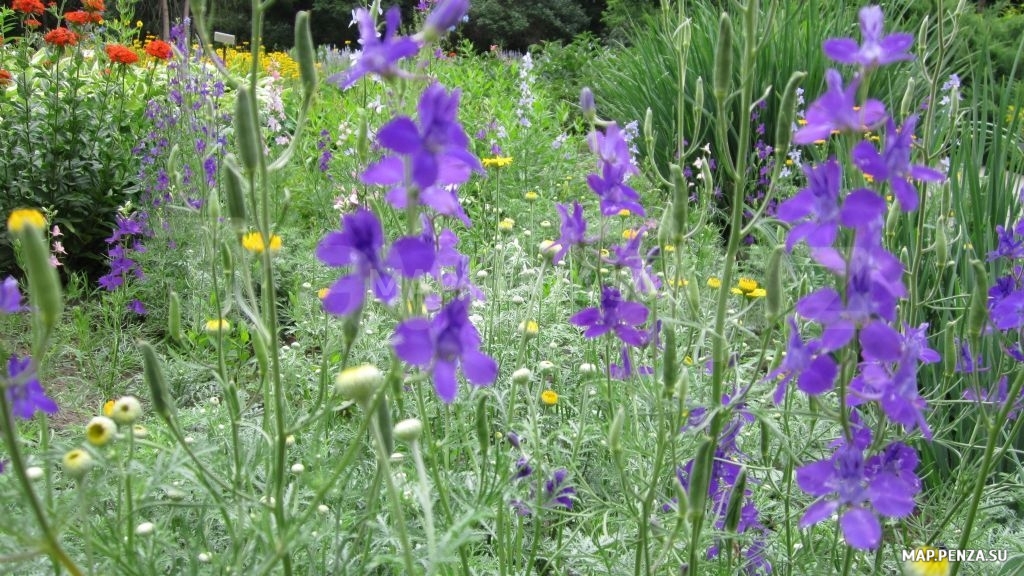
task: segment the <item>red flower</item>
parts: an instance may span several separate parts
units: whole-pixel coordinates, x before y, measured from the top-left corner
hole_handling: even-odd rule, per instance
[[[80,25],[84,26],[93,22],[93,15],[87,12],[80,10],[75,11],[64,13],[64,19],[71,24]]]
[[[145,47],[145,52],[149,55],[157,59],[166,60],[170,59],[173,55],[172,47],[168,43],[161,40],[151,40]]]
[[[104,0],[83,0],[83,6],[86,11],[97,12],[103,12],[105,9]]]
[[[64,27],[58,27],[51,30],[44,35],[44,41],[49,44],[56,46],[69,46],[77,44],[78,40],[78,35]]]
[[[42,25],[40,21],[34,18],[27,18],[24,23],[26,27],[32,28],[36,28]]]
[[[12,4],[12,9],[27,14],[42,14],[45,10],[44,6],[40,0],[14,0]]]
[[[122,45],[116,44],[107,44],[105,50],[110,60],[115,63],[127,65],[133,64],[137,62],[139,57],[134,51]]]
[[[11,72],[5,69],[0,69],[0,87],[5,87],[12,83],[13,79]]]

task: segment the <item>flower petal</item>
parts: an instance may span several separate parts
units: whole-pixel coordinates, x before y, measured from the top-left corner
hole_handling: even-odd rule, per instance
[[[365,290],[365,279],[357,274],[352,274],[341,278],[332,285],[323,300],[323,307],[327,312],[337,315],[348,315],[359,309],[363,305]]]
[[[496,361],[490,357],[476,350],[468,349],[470,350],[464,350],[461,358],[463,372],[467,380],[473,384],[478,385],[485,385],[492,384],[496,378],[498,367]]]
[[[434,346],[430,332],[430,323],[426,318],[416,317],[405,321],[396,327],[391,343],[396,355],[405,362],[422,367],[429,364],[434,352]]]
[[[447,361],[440,360],[435,363],[433,371],[433,379],[435,390],[440,398],[446,403],[450,403],[454,401],[457,393],[457,382],[455,374],[455,365]]]
[[[876,548],[881,541],[881,526],[877,517],[871,512],[863,508],[852,508],[841,516],[840,525],[846,542],[854,548],[863,550]]]

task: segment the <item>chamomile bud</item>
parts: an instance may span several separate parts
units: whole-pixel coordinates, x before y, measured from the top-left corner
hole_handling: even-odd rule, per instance
[[[131,424],[138,419],[141,414],[142,409],[139,400],[133,396],[124,396],[117,400],[113,405],[110,416],[118,425],[126,425]]]
[[[422,434],[423,426],[422,422],[418,419],[414,418],[410,418],[401,421],[394,426],[394,437],[403,442],[410,443],[417,441]]]
[[[512,381],[517,384],[524,384],[530,380],[532,376],[532,371],[527,368],[521,368],[514,371],[512,375]]]
[[[335,381],[335,390],[344,398],[353,400],[361,404],[367,403],[383,383],[383,375],[377,367],[369,364],[363,364],[358,366],[347,368],[337,375]]]
[[[117,426],[113,419],[102,416],[98,416],[91,419],[86,427],[86,439],[89,444],[99,447],[104,446],[110,442],[116,434]]]
[[[87,451],[80,449],[74,449],[65,453],[62,459],[62,464],[65,471],[71,476],[77,479],[81,479],[92,467],[94,463],[91,455]]]

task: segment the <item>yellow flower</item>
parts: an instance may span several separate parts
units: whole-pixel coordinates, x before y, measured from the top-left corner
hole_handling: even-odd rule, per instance
[[[662,249],[667,253],[674,253],[676,250],[676,246],[672,244],[668,244],[662,247]]]
[[[803,126],[807,125],[808,121],[804,118],[800,118],[796,120],[798,125]]]
[[[230,331],[230,324],[226,319],[220,318],[222,319],[210,319],[205,322],[205,331],[212,334],[222,333]]]
[[[610,252],[606,249],[602,248],[601,250],[600,248],[600,256],[603,258],[607,258],[610,256]]]
[[[625,240],[631,240],[635,238],[638,234],[637,230],[631,229],[627,229],[622,232],[622,238]]]
[[[631,214],[630,210],[626,209],[620,209],[618,213],[619,216],[624,216],[622,217],[630,216]]]
[[[744,293],[748,293],[758,288],[758,285],[757,281],[749,278],[740,278],[737,283],[737,287]]]
[[[693,364],[693,359],[689,356],[685,356],[683,360],[683,363],[688,366]]]
[[[86,430],[86,440],[92,445],[97,447],[106,445],[114,436],[117,430],[117,426],[114,421],[105,416],[98,416],[91,419],[87,425]]]
[[[482,163],[485,168],[502,168],[511,165],[513,161],[513,157],[501,157],[497,156],[492,158],[486,158],[482,159]]]
[[[710,277],[707,281],[707,285],[713,289],[717,289],[721,287],[721,280],[716,277]]]
[[[249,252],[257,254],[262,253],[266,248],[261,232],[250,232],[242,236],[242,245]],[[282,246],[282,241],[280,236],[276,235],[271,235],[269,246],[270,253],[275,253],[279,252]]]
[[[761,298],[766,297],[767,291],[763,288],[758,288],[745,295],[749,298]]]
[[[110,417],[112,415],[115,402],[116,401],[112,399],[105,402],[102,411],[104,416]]]
[[[329,288],[323,287],[325,288],[321,288],[317,291],[317,295],[318,299],[323,300],[327,296],[329,292]]]
[[[498,224],[498,230],[502,232],[507,233],[512,231],[515,225],[515,221],[510,218],[503,218]]]
[[[520,323],[519,330],[525,337],[530,338],[535,337],[539,332],[539,327],[538,323],[534,320],[527,320]]]
[[[524,197],[527,201],[531,202],[535,201],[539,198],[539,194],[537,192],[533,191],[527,191]]]
[[[864,172],[863,176],[866,182],[870,184],[874,182],[874,177],[869,174],[865,173]]]
[[[951,570],[950,561],[944,557],[940,557],[940,550],[936,548],[922,546],[915,549],[913,558],[906,560],[903,566],[903,574],[906,576],[947,576]]]
[[[553,406],[557,404],[559,397],[557,393],[552,390],[548,389],[541,392],[541,402],[548,406]]]
[[[42,213],[36,209],[28,208],[30,209],[17,209],[11,212],[9,216],[7,226],[9,231],[15,233],[20,232],[28,226],[37,229],[43,229],[46,225],[46,220]]]
[[[671,286],[680,287],[684,287],[688,285],[688,280],[681,278],[676,279],[669,279],[669,285]]]
[[[141,28],[143,27],[143,23],[141,20],[137,20],[135,24],[136,28]]]
[[[93,465],[93,461],[91,455],[83,449],[79,448],[66,452],[62,459],[62,463],[65,470],[72,476],[76,478],[80,478],[86,474]]]

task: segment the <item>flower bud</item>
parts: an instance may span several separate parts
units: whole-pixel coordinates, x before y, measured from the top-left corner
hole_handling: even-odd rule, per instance
[[[306,99],[310,97],[317,87],[317,74],[315,60],[316,54],[310,27],[310,11],[299,11],[296,15],[295,20],[294,41],[295,51],[299,65],[301,78]]]
[[[698,77],[695,86],[694,105],[692,109],[693,120],[695,126],[700,126],[704,116],[704,112],[705,94],[703,77]]]
[[[36,316],[37,326],[35,347],[40,354],[63,311],[63,303],[61,285],[56,269],[51,265],[51,256],[48,242],[44,236],[46,221],[42,213],[35,209],[15,209],[8,217],[8,230],[11,236],[20,241],[24,257],[24,266],[28,279],[28,291],[31,303],[37,311]]]
[[[444,35],[448,30],[454,27],[467,15],[470,5],[469,0],[441,0],[427,17],[424,26],[424,36],[429,42],[437,39]]]
[[[971,265],[974,272],[973,292],[970,302],[968,314],[968,332],[972,349],[978,349],[980,336],[983,332],[988,320],[987,300],[988,288],[987,272],[983,262],[976,260],[972,260]]]
[[[915,82],[914,78],[911,75],[907,80],[907,86],[901,102],[900,111],[901,117],[906,118],[909,114],[913,106]]]
[[[236,93],[235,126],[235,136],[240,158],[243,166],[250,174],[257,170],[260,159],[263,154],[263,142],[257,120],[253,101],[255,97],[248,87],[240,87]]]
[[[168,388],[164,373],[154,349],[148,342],[140,341],[138,345],[143,357],[143,372],[144,378],[150,389],[154,412],[166,420],[170,418],[173,406],[169,397]]]
[[[132,424],[141,414],[142,409],[139,400],[133,396],[125,396],[118,399],[113,405],[110,417],[119,425],[125,425]]]
[[[727,12],[723,12],[720,17],[718,38],[715,57],[715,67],[713,72],[714,94],[719,105],[723,104],[730,91],[732,80],[733,40],[733,32],[731,20]]]
[[[346,368],[335,377],[335,390],[344,398],[353,400],[361,404],[368,402],[383,383],[383,375],[377,367],[369,364],[363,364],[358,366]]]
[[[959,356],[954,338],[957,320],[952,320],[946,324],[946,328],[943,334],[943,347],[942,354],[944,373],[947,377],[951,377],[955,374],[957,360]]]
[[[596,105],[594,95],[589,87],[583,87],[580,96],[580,105],[583,116],[587,123],[593,123],[596,118]]]
[[[532,371],[527,368],[521,368],[514,371],[512,375],[512,381],[517,384],[524,384],[528,382],[532,377]]]
[[[742,467],[732,489],[725,515],[725,527],[726,531],[735,533],[740,522],[746,488],[747,476],[747,471],[746,467]]]
[[[666,398],[671,398],[674,392],[674,388],[678,377],[678,362],[676,344],[675,331],[672,326],[666,326],[664,331],[665,339],[665,346],[663,358],[663,384]]]
[[[423,424],[418,418],[409,418],[401,421],[394,426],[394,437],[403,442],[410,443],[416,442],[422,436]]]
[[[775,145],[776,163],[784,163],[789,150],[792,134],[793,119],[795,115],[796,92],[807,73],[797,71],[792,73],[786,85],[781,99],[775,134]]]
[[[147,536],[153,533],[155,527],[152,522],[143,522],[138,525],[135,529],[135,534],[141,536]]]
[[[181,325],[181,304],[179,295],[172,290],[169,296],[168,327],[168,334],[172,340],[179,343],[183,341],[183,335]]]
[[[490,436],[489,432],[490,428],[487,411],[487,395],[481,395],[476,407],[476,413],[475,424],[481,458],[485,460],[490,444]]]
[[[706,439],[701,441],[698,446],[695,461],[691,469],[688,499],[689,508],[693,517],[704,517],[705,507],[711,471],[714,462],[713,443]]]
[[[766,280],[765,287],[767,292],[766,297],[766,311],[769,322],[776,322],[780,317],[782,306],[782,277],[781,270],[782,264],[781,260],[785,249],[784,245],[778,245],[773,251],[770,257],[766,273]]]
[[[80,449],[74,449],[64,454],[62,461],[63,467],[68,474],[76,479],[81,479],[92,467],[94,462],[90,454],[86,450]]]
[[[687,185],[680,166],[676,164],[670,164],[670,175],[673,189],[672,204],[672,229],[675,244],[680,244],[688,224],[689,192]]]
[[[92,445],[98,447],[106,446],[114,437],[117,430],[117,426],[113,420],[104,416],[98,416],[91,419],[87,425],[85,434],[87,442]]]
[[[233,228],[238,232],[245,230],[248,226],[245,200],[247,185],[242,176],[234,156],[229,154],[225,157],[223,165],[226,169],[225,184],[227,195],[227,205],[230,222]]]
[[[625,415],[623,407],[619,406],[614,417],[609,429],[608,440],[609,449],[616,458],[621,455],[623,450],[621,441]]]

